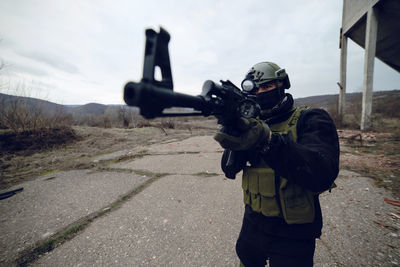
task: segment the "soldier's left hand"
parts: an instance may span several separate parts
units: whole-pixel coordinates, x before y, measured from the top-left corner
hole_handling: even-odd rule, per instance
[[[214,137],[215,140],[220,143],[223,148],[228,149],[235,151],[242,151],[252,149],[266,142],[270,139],[271,131],[267,124],[261,120],[253,118],[247,119],[242,117],[239,121],[237,126],[242,132],[239,136],[235,136],[229,135],[220,131]]]

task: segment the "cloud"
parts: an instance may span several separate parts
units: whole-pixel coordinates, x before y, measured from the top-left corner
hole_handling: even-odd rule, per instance
[[[79,69],[75,65],[71,64],[65,59],[59,56],[53,55],[48,52],[38,51],[23,50],[21,51],[15,51],[15,53],[19,55],[36,61],[42,63],[46,64],[54,68],[71,74],[75,74],[79,73]]]
[[[48,72],[43,70],[43,69],[36,67],[38,66],[33,66],[29,64],[23,64],[11,61],[7,63],[7,69],[14,73],[28,73],[37,76],[48,76],[49,74]]]
[[[292,82],[291,92],[296,97],[339,92],[336,83],[339,78],[339,50],[338,46],[342,7],[341,1],[306,0],[301,3],[291,0],[274,2],[261,0],[239,0],[147,1],[131,0],[103,1],[87,0],[68,5],[62,0],[2,0],[0,4],[0,40],[0,54],[5,63],[12,63],[20,73],[29,73],[54,85],[51,96],[66,103],[85,103],[100,100],[104,103],[121,103],[123,85],[129,80],[140,81],[142,73],[145,39],[144,30],[149,27],[157,29],[160,24],[171,33],[171,39],[169,47],[175,91],[195,95],[200,93],[203,82],[209,79],[216,81],[228,78],[238,86],[250,67],[260,61],[274,61],[287,70]],[[349,47],[348,85],[356,88],[363,84],[357,71],[362,74],[363,57],[354,61]],[[387,76],[377,63],[376,80],[382,89],[394,83],[400,84],[400,79]]]

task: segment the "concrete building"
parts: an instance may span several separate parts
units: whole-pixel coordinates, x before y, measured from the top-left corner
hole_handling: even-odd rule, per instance
[[[340,37],[341,58],[340,63],[340,87],[338,111],[341,119],[345,113],[346,87],[347,55],[347,43],[349,38],[356,43],[365,49],[363,90],[361,122],[361,130],[368,130],[371,126],[372,99],[374,66],[374,61],[376,57],[400,73],[400,0],[343,0],[343,6],[342,25]]]

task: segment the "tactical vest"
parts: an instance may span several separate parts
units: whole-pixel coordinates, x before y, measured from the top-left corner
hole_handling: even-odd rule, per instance
[[[297,224],[310,223],[314,221],[315,215],[314,199],[315,193],[291,182],[280,176],[261,159],[259,164],[250,167],[246,166],[243,171],[242,186],[244,194],[244,203],[251,206],[253,211],[261,213],[266,216],[271,217],[283,217],[287,224]],[[301,113],[305,108],[297,108],[289,118],[285,121],[275,124],[269,126],[272,132],[291,135],[292,139],[297,143],[297,133],[296,126]]]

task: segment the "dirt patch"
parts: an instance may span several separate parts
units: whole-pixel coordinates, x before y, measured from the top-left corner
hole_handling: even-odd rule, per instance
[[[388,133],[381,133],[369,132],[365,133],[358,131],[345,130],[339,132],[341,147],[341,156],[340,163],[342,168],[354,171],[363,175],[374,179],[377,186],[383,187],[392,191],[396,198],[400,199],[400,139],[395,135]]]
[[[119,151],[125,151],[131,157],[142,154],[146,147],[151,144],[167,142],[171,140],[182,140],[193,136],[214,134],[218,127],[215,120],[195,118],[195,119],[183,118],[179,120],[170,119],[166,122],[160,119],[151,121],[147,127],[127,129],[117,128],[103,128],[82,126],[72,127],[70,134],[56,130],[49,132],[45,139],[43,133],[32,136],[34,133],[17,136],[11,135],[1,139],[0,166],[0,190],[4,190],[12,186],[48,173],[62,170],[81,169],[105,169],[109,163],[113,163],[113,159],[97,161],[93,158]],[[117,157],[124,157],[123,153]]]
[[[57,147],[71,143],[79,139],[75,131],[70,127],[61,127],[59,128],[50,128],[52,129],[45,128],[36,130],[20,132],[6,131],[0,133],[0,155],[7,153],[19,153],[22,155],[31,154],[35,152]]]

